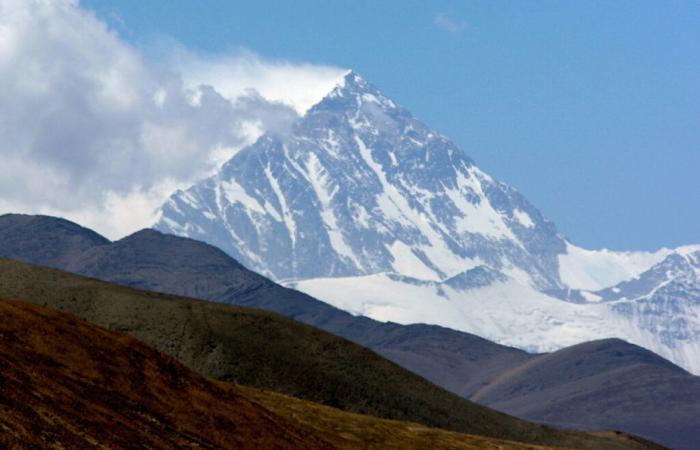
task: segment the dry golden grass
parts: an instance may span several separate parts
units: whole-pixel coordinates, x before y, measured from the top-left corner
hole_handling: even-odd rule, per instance
[[[354,450],[359,449],[374,450],[408,450],[413,449],[454,450],[497,449],[501,450],[550,449],[555,447],[544,447],[448,431],[409,422],[381,419],[370,416],[345,412],[334,408],[273,392],[239,385],[231,388],[236,392],[265,407],[311,433],[320,437],[340,449]],[[222,383],[222,387],[232,386]]]

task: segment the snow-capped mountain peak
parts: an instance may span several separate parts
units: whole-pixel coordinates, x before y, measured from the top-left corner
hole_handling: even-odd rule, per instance
[[[220,173],[185,192],[176,193],[163,208],[159,229],[202,239],[218,245],[248,266],[280,280],[393,272],[422,279],[441,280],[482,264],[541,288],[559,288],[556,256],[565,245],[552,225],[520,194],[484,173],[448,139],[433,131],[354,72],[349,72],[338,86],[301,118],[289,136],[266,135],[225,164]]]
[[[600,337],[619,337],[651,349],[686,367],[696,367],[690,358],[700,359],[700,305],[692,302],[680,309],[688,320],[679,321],[667,311],[683,298],[668,299],[639,308],[625,306],[631,297],[621,298],[614,289],[628,288],[617,284],[640,277],[671,256],[695,255],[692,251],[663,250],[655,253],[590,251],[571,245],[533,205],[514,189],[486,174],[449,139],[435,132],[352,70],[285,134],[268,133],[230,159],[217,174],[184,191],[177,192],[163,205],[156,229],[201,240],[221,248],[248,267],[347,310],[382,320],[435,323],[475,333],[497,341],[540,352]],[[663,331],[680,324],[679,331],[669,335]],[[663,277],[646,274],[646,278],[658,283]],[[675,267],[684,272],[692,266]],[[696,282],[690,277],[683,286]]]

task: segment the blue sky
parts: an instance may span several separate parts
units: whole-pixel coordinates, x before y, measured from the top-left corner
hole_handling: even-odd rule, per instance
[[[216,55],[247,49],[266,58],[353,68],[433,128],[450,137],[486,171],[520,190],[575,243],[591,248],[646,249],[700,242],[700,25],[700,2],[657,1],[539,1],[401,2],[347,1],[235,1],[87,0],[80,2],[118,30],[121,37],[157,58],[157,41],[174,39],[196,53]]]

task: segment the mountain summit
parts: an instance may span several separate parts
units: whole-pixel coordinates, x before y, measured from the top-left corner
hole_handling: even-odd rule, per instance
[[[644,346],[693,371],[700,372],[700,293],[692,281],[698,278],[693,265],[680,265],[676,275],[687,282],[671,284],[685,290],[671,294],[653,289],[656,283],[668,282],[661,275],[667,257],[674,261],[690,250],[661,250],[656,253],[591,251],[575,247],[520,193],[486,174],[451,141],[425,125],[353,71],[348,73],[329,94],[305,113],[288,133],[266,133],[255,143],[235,154],[215,175],[186,190],[176,192],[163,206],[155,229],[204,241],[224,250],[247,267],[353,313],[400,323],[430,323],[470,332],[501,343],[539,352],[606,337],[616,337]],[[640,291],[643,283],[644,295],[633,298],[624,294]],[[640,276],[646,281],[625,285]]]
[[[321,277],[353,276],[389,272],[422,279],[441,280],[482,265],[524,278],[543,289],[559,288],[556,256],[565,250],[565,243],[542,214],[514,190],[485,174],[448,139],[433,131],[354,72],[349,72],[338,86],[303,117],[288,136],[267,135],[232,158],[217,175],[184,192],[178,192],[164,205],[157,229],[212,242],[249,267],[279,280],[299,280]]]

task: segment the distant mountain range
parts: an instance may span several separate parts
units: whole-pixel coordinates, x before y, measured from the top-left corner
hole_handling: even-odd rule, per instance
[[[379,322],[363,317],[353,316],[299,292],[286,288],[250,271],[218,249],[200,242],[145,230],[116,242],[111,242],[91,231],[65,220],[40,216],[0,215],[0,256],[55,267],[133,287],[271,310],[359,343],[437,384],[462,396],[519,416],[560,425],[595,429],[615,428],[641,435],[677,448],[691,449],[700,438],[697,420],[700,415],[700,379],[661,358],[636,346],[615,340],[599,341],[569,348],[547,355],[534,355],[509,347],[502,346],[472,335],[433,325],[403,325]],[[4,267],[0,272],[0,296],[15,296],[31,288],[38,292],[51,292],[51,285],[33,282],[33,276],[25,275],[24,285],[12,285],[12,271]],[[163,350],[181,340],[170,332],[161,336]],[[106,308],[102,320],[113,324],[117,309]],[[471,272],[467,279],[489,278],[492,274],[487,270]],[[149,317],[134,304],[132,312],[137,317]],[[71,308],[71,292],[69,288],[63,296]],[[119,326],[125,331],[134,330],[132,322]],[[458,277],[449,282],[456,285],[465,281]],[[215,352],[218,346],[211,343],[210,351]],[[211,370],[222,366],[216,362]],[[199,364],[210,360],[204,357]]]
[[[700,246],[645,252],[590,251],[575,246],[558,232],[554,224],[514,189],[484,173],[447,138],[435,132],[354,72],[350,72],[286,134],[268,133],[230,159],[217,174],[184,191],[178,191],[163,206],[155,229],[200,240],[217,246],[249,268],[349,312],[385,321],[435,324],[475,334],[500,343],[535,352],[549,351],[598,338],[620,338],[651,350],[695,373],[700,373]]]

